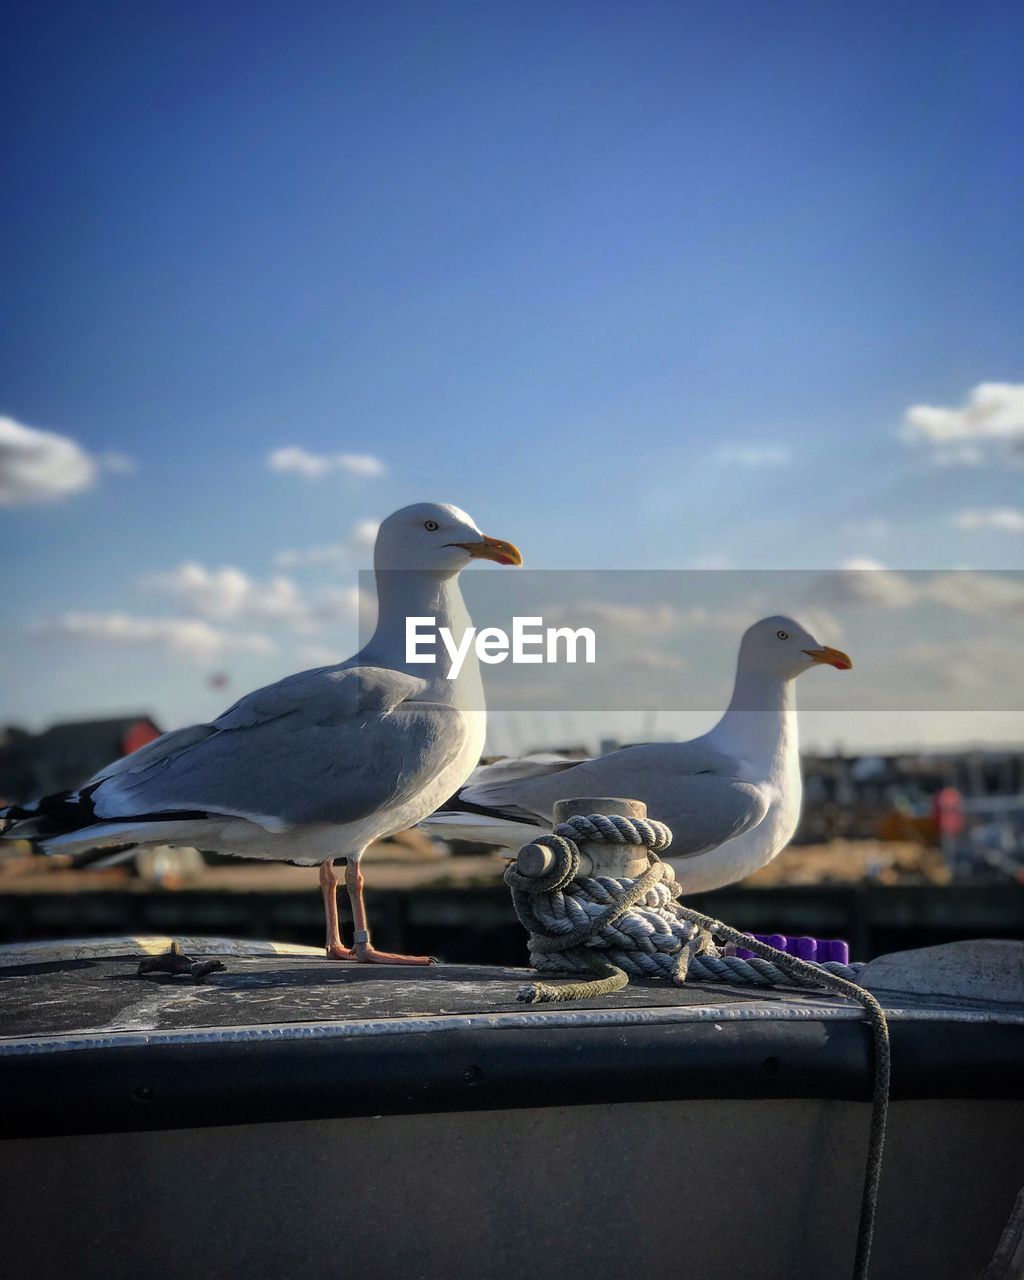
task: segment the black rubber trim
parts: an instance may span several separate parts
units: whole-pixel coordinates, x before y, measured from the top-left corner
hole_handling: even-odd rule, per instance
[[[331,1040],[143,1045],[0,1058],[0,1095],[5,1099],[1,1134],[14,1137],[106,1132],[340,1117],[683,1099],[760,1099],[805,1097],[867,1101],[870,1095],[870,1032],[864,1022],[807,1020],[735,1021],[590,1027],[464,1029]],[[893,1024],[894,1099],[963,1097],[1024,1098],[1024,1025],[906,1022]]]

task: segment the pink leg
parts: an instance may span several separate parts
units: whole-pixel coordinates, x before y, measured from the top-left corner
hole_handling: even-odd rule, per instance
[[[328,958],[343,959],[352,959],[352,952],[342,944],[340,935],[336,892],[339,878],[330,859],[321,864],[319,879],[324,905],[326,921],[326,931],[325,950]]]
[[[366,963],[406,965],[429,965],[435,962],[429,956],[408,956],[376,951],[370,942],[365,905],[363,897],[363,877],[357,861],[350,860],[345,870],[345,881],[352,907],[355,931],[352,958],[358,962]]]

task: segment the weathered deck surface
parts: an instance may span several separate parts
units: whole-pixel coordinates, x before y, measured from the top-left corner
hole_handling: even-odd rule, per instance
[[[227,968],[198,984],[187,978],[162,975],[137,976],[138,956],[27,963],[0,968],[0,1037],[45,1037],[264,1025],[307,1024],[523,1012],[515,997],[519,987],[533,976],[526,970],[476,966],[440,965],[421,970],[359,965],[305,956],[222,957]],[[777,992],[733,991],[726,987],[674,988],[665,983],[647,982],[632,984],[613,999],[574,1002],[572,1010],[674,1008],[756,1002],[777,1003],[784,998]]]
[[[363,965],[327,959],[313,949],[259,943],[266,954],[253,954],[253,944],[216,939],[183,939],[190,958],[218,957],[225,967],[197,982],[187,975],[138,974],[140,957],[163,953],[166,938],[123,939],[46,943],[0,949],[0,1052],[16,1050],[20,1041],[98,1040],[115,1043],[120,1033],[160,1033],[329,1027],[341,1024],[377,1024],[387,1021],[407,1022],[411,1031],[427,1018],[439,1025],[446,1019],[530,1017],[533,1021],[598,1012],[638,1022],[648,1015],[685,1021],[714,1017],[764,1019],[860,1018],[860,1006],[822,991],[739,987],[723,983],[688,983],[680,988],[660,980],[635,980],[615,995],[563,1004],[524,1005],[516,1000],[521,987],[538,976],[529,969],[440,964],[426,968]],[[1024,1025],[1024,1005],[902,994],[880,995],[892,1020]]]

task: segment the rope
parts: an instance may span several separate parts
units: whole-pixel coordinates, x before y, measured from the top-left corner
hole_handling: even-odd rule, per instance
[[[705,982],[723,981],[735,985],[820,987],[819,971],[855,982],[863,964],[808,963],[816,976],[781,967],[773,958],[782,954],[769,947],[769,958],[720,955],[712,943],[709,931],[695,926],[694,914],[677,902],[674,870],[655,855],[671,844],[671,833],[664,824],[615,816],[576,816],[528,846],[547,849],[555,856],[552,870],[544,877],[524,877],[513,864],[505,873],[520,920],[530,934],[530,961],[539,972],[568,974],[590,971],[596,976],[586,983],[555,987],[544,983],[529,984],[520,991],[519,1000],[533,1003],[588,998],[621,989],[631,977],[663,977],[678,983],[688,977]],[[580,876],[577,841],[612,842],[648,848],[649,870],[640,880]],[[746,936],[742,934],[741,945],[751,952]]]
[[[681,920],[674,927],[665,920],[673,897],[661,881],[672,874],[655,851],[669,847],[672,834],[664,824],[615,816],[576,816],[532,844],[550,851],[555,859],[551,871],[540,877],[524,877],[513,862],[504,872],[518,917],[530,935],[530,961],[538,971],[594,974],[590,980],[555,987],[541,982],[521,988],[516,998],[529,1003],[585,999],[609,994],[627,986],[630,974],[651,975],[662,973],[682,983],[691,953],[706,949],[710,942]],[[638,879],[578,878],[580,856],[576,840],[627,844],[647,848],[650,866]]]
[[[673,870],[657,854],[671,844],[671,832],[663,823],[612,816],[574,817],[532,843],[553,854],[553,868],[543,877],[525,877],[512,862],[505,873],[517,915],[529,934],[530,961],[539,972],[590,973],[591,979],[554,986],[539,981],[521,988],[516,999],[530,1003],[578,1000],[609,994],[627,986],[630,976],[665,977],[680,985],[688,978],[758,986],[790,985],[821,988],[860,1003],[872,1028],[874,1070],[871,1120],[853,1276],[855,1280],[867,1280],[887,1119],[891,1069],[890,1039],[885,1014],[872,994],[855,983],[863,964],[814,963],[792,956],[678,902]],[[646,848],[649,866],[637,880],[578,876],[581,860],[576,840],[641,846]],[[752,959],[720,955],[716,944],[730,942],[754,954]]]
[[[787,973],[773,961],[756,956],[751,959],[728,955],[722,956],[708,955],[691,961],[689,977],[702,982],[721,981],[744,986],[777,986],[794,985],[818,987],[822,985],[818,976],[822,971],[856,983],[860,972],[865,966],[863,962],[845,964],[837,962],[808,962],[816,972],[813,981],[795,973]],[[739,944],[750,951],[749,939]],[[685,907],[689,919],[694,919],[693,912]],[[771,949],[774,955],[788,954]]]

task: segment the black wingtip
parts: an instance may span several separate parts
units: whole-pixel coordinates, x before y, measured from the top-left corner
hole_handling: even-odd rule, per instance
[[[95,818],[91,792],[94,788],[54,793],[25,805],[12,805],[0,811],[0,818],[3,822],[2,835],[17,838],[21,835],[17,827],[26,823],[24,838],[37,841],[77,830],[92,824]]]
[[[526,827],[536,827],[537,823],[535,819],[521,813],[509,812],[499,808],[480,804],[465,799],[457,792],[436,811],[436,816],[467,814],[520,824]]]

